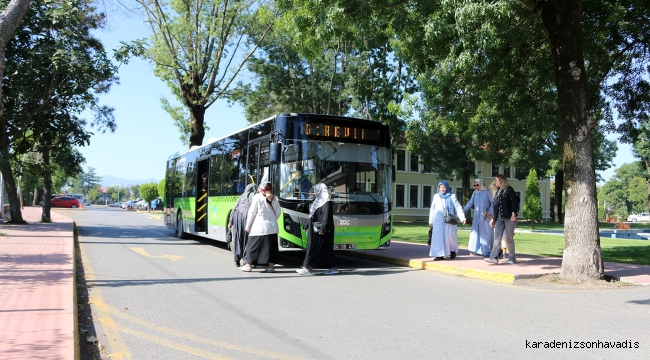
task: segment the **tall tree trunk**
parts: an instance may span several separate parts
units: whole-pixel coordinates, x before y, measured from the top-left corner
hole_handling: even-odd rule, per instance
[[[191,131],[189,144],[190,148],[193,146],[201,146],[205,135],[204,119],[206,108],[202,105],[198,105],[190,108],[190,121]]]
[[[3,116],[4,105],[2,99],[2,82],[4,77],[5,63],[5,48],[22,19],[29,8],[30,0],[12,0],[0,14],[0,143],[2,143],[2,154],[0,154],[0,170],[3,174],[8,198],[10,205],[10,214],[12,223],[25,223],[22,217],[20,206],[20,200],[17,195],[17,189],[10,163],[10,159],[9,148],[11,141],[6,120]]]
[[[43,202],[43,188],[35,187],[34,192],[35,195],[34,196],[33,205],[39,205],[42,200]]]
[[[20,200],[17,194],[17,188],[15,180],[13,174],[13,172],[7,161],[5,166],[0,166],[0,170],[2,173],[4,181],[8,199],[10,207],[10,213],[11,223],[20,224],[27,223],[23,220],[20,205]]]
[[[562,206],[564,186],[564,173],[562,169],[556,173],[555,178],[555,192],[554,215],[554,222],[559,224],[563,222]]]
[[[584,65],[581,9],[582,1],[550,0],[537,2],[537,10],[549,34],[558,98],[560,137],[563,148],[563,163],[567,196],[565,220],[565,246],[562,265],[561,278],[577,281],[603,278],[604,267],[600,245],[597,211],[596,181],[591,140],[591,132],[595,125],[589,114],[587,88],[587,76]]]
[[[50,147],[45,145],[42,154],[42,158],[44,171],[43,176],[44,201],[43,203],[41,221],[44,222],[51,222],[51,199],[52,185],[50,159]]]

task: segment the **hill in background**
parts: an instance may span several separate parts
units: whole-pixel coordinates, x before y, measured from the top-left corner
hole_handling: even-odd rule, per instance
[[[147,179],[138,179],[134,180],[134,179],[121,178],[113,176],[108,175],[106,176],[102,176],[101,185],[105,187],[115,186],[116,185],[124,187],[126,186],[139,185],[153,182],[157,184],[160,182],[160,179],[151,178]]]

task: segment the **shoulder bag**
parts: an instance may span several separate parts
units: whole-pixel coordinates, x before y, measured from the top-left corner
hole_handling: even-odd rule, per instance
[[[441,197],[439,197],[441,207],[444,213],[444,222],[451,225],[456,225],[458,224],[458,220],[456,216],[448,214],[445,207]]]

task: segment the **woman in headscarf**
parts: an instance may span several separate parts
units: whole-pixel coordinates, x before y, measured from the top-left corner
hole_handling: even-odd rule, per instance
[[[228,228],[232,236],[230,245],[233,251],[235,263],[237,267],[241,266],[240,262],[245,256],[245,250],[248,239],[248,234],[246,231],[246,220],[248,211],[255,193],[256,185],[254,184],[249,184],[244,190],[242,194],[238,199],[229,217]]]
[[[334,228],[332,204],[331,205],[329,190],[325,184],[321,183],[314,186],[315,199],[310,207],[308,229],[308,244],[305,258],[302,269],[295,270],[302,275],[312,275],[312,269],[322,264],[329,269],[322,273],[328,275],[338,274],[334,253]]]
[[[476,179],[473,184],[475,189],[469,201],[462,210],[466,212],[473,208],[474,212],[472,226],[468,244],[468,249],[471,255],[476,255],[489,256],[491,249],[493,240],[494,232],[489,224],[491,217],[490,213],[492,205],[492,193],[488,191],[482,179]]]
[[[245,252],[245,265],[241,266],[240,270],[250,272],[252,268],[252,264],[267,264],[267,268],[263,272],[271,273],[275,272],[274,266],[277,262],[278,254],[278,234],[279,230],[277,220],[281,214],[278,200],[272,193],[272,186],[270,182],[266,181],[262,181],[258,188],[258,192],[253,198],[247,216],[246,227],[249,237]]]
[[[458,250],[457,225],[445,223],[445,214],[457,216],[464,225],[466,220],[461,206],[456,197],[450,190],[449,184],[443,180],[438,184],[438,191],[433,197],[431,204],[429,219],[429,224],[432,229],[430,256],[434,257],[434,261],[443,260],[445,256],[449,256],[451,260],[454,259]]]

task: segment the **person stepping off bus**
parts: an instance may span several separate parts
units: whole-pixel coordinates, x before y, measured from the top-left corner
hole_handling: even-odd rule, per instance
[[[308,238],[308,244],[305,259],[302,268],[295,271],[301,275],[312,275],[312,269],[316,266],[323,265],[329,269],[322,273],[328,275],[338,274],[334,252],[334,232],[333,211],[328,188],[325,184],[320,183],[314,186],[315,200],[311,205],[309,211]]]

